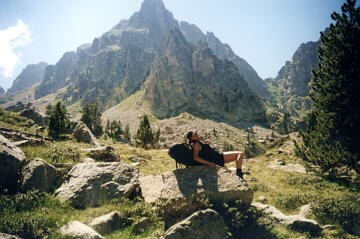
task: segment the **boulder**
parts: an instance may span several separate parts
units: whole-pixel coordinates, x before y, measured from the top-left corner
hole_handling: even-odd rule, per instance
[[[96,138],[91,131],[86,125],[85,123],[81,122],[75,127],[74,132],[74,136],[78,142],[81,142],[88,143],[94,146],[99,147],[101,146],[98,142]]]
[[[307,219],[300,214],[296,215],[286,215],[276,208],[270,205],[255,202],[251,204],[253,206],[259,210],[263,211],[269,218],[282,225],[286,226],[291,229],[300,232],[307,232],[311,234],[312,235],[318,235],[321,233],[322,229],[320,225],[315,221],[310,219]]]
[[[17,181],[19,176],[18,172],[20,169],[22,162],[25,158],[25,155],[22,150],[17,147],[11,142],[7,139],[4,136],[0,135],[0,173],[1,171],[0,178],[0,188],[6,189],[10,191],[15,191],[17,188]]]
[[[227,238],[227,232],[225,224],[223,218],[215,211],[211,209],[207,209],[205,210],[199,211],[193,214],[184,220],[174,225],[167,230],[164,239],[182,239],[184,238],[189,239],[222,239]]]
[[[58,232],[63,235],[71,238],[82,239],[104,239],[101,235],[90,227],[78,221],[71,221],[66,225],[60,228]]]
[[[207,166],[195,166],[190,168],[181,169],[153,176],[145,176],[139,178],[142,195],[146,203],[153,203],[157,201],[184,200],[200,193],[204,193],[211,199],[226,201],[241,199],[246,204],[250,204],[253,198],[253,191],[250,189],[245,181],[226,168],[221,168],[217,171]]]
[[[27,108],[23,110],[20,113],[21,116],[28,118],[34,121],[37,125],[41,126],[45,126],[45,120],[43,116],[37,111],[33,108]]]
[[[86,162],[84,163],[80,163],[74,166],[67,175],[63,184],[55,191],[55,195],[62,201],[68,201],[73,206],[77,208],[84,208],[98,206],[102,205],[105,202],[112,199],[130,196],[138,187],[138,177],[139,173],[137,169],[129,165],[118,162]]]
[[[0,239],[20,239],[22,238],[13,235],[2,233],[0,231]]]
[[[122,229],[123,228],[131,224],[132,220],[125,217],[118,212],[114,211],[105,215],[95,218],[89,225],[95,230],[101,234],[108,234],[116,230]]]
[[[120,161],[120,158],[116,155],[114,150],[112,147],[108,146],[106,147],[100,147],[92,149],[88,154],[89,157],[94,159],[98,161],[113,162]]]
[[[22,170],[22,185],[21,185],[24,190],[33,189],[37,189],[44,192],[52,192],[56,184],[57,174],[57,170],[53,165],[49,164],[42,159],[38,158],[35,158],[28,163]]]

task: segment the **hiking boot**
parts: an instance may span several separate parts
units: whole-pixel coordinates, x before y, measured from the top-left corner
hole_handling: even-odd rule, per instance
[[[241,179],[245,179],[242,177],[244,176],[242,170],[241,169],[237,169],[236,172],[237,177],[238,175]]]

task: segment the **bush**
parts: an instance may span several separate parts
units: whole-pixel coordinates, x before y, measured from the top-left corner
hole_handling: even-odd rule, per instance
[[[305,192],[297,192],[295,193],[284,193],[280,194],[276,197],[275,206],[276,207],[285,209],[289,211],[294,210],[298,208],[303,205],[307,204],[315,200],[316,196],[316,194],[315,193]]]
[[[318,200],[312,204],[312,209],[313,213],[318,220],[322,223],[327,224],[331,224],[336,223],[343,227],[344,230],[350,233],[355,235],[360,236],[360,198],[356,195],[344,195],[340,198],[336,197],[335,196]]]
[[[36,190],[32,190],[25,193],[19,193],[11,196],[5,195],[0,195],[0,231],[6,233],[16,235],[25,238],[44,238],[53,230],[59,226],[59,220],[53,216],[50,215],[50,210],[55,208],[59,210],[68,208],[67,207],[47,194]]]

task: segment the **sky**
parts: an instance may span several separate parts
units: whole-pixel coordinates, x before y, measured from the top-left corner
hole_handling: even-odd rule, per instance
[[[276,77],[277,73],[287,60],[291,59],[294,53],[301,43],[318,40],[321,32],[332,22],[330,16],[333,11],[340,12],[343,0],[220,0],[163,0],[167,9],[171,11],[177,20],[195,24],[204,32],[212,32],[224,43],[229,44],[237,55],[245,59],[258,73],[261,78]],[[6,89],[11,87],[12,82],[27,64],[36,64],[42,60],[50,64],[55,64],[66,51],[75,51],[78,46],[90,42],[115,26],[120,20],[129,18],[134,12],[139,10],[143,0],[0,0],[0,86]]]

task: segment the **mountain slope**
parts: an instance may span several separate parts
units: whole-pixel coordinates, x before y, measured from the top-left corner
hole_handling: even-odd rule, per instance
[[[185,111],[211,118],[228,120],[232,122],[245,121],[262,121],[264,118],[264,106],[262,102],[250,88],[247,83],[239,73],[235,65],[229,61],[217,58],[204,40],[195,47],[187,42],[182,34],[179,30],[176,29],[171,31],[165,39],[148,78],[145,87],[145,98],[150,101],[154,115],[161,118],[177,114]]]
[[[13,93],[25,90],[37,83],[42,81],[44,74],[46,66],[47,68],[47,63],[43,62],[39,62],[41,63],[27,65],[22,71],[16,78],[13,83],[11,88],[8,91],[8,93]]]

